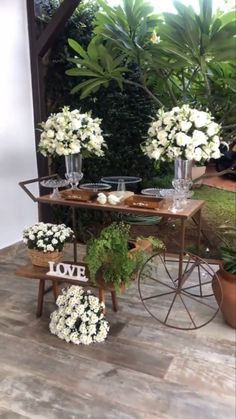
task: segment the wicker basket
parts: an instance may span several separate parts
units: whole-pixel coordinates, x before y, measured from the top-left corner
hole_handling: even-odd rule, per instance
[[[47,253],[33,249],[28,249],[28,254],[31,260],[33,265],[43,267],[48,267],[48,262],[50,261],[58,263],[63,259],[63,253],[62,251],[46,252]]]

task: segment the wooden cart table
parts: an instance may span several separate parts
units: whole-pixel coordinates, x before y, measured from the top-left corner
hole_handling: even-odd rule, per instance
[[[185,274],[183,271],[183,263],[185,251],[185,240],[186,224],[189,219],[193,219],[197,227],[197,235],[196,239],[197,249],[199,250],[200,245],[201,223],[201,211],[205,201],[200,200],[188,199],[186,205],[183,210],[176,212],[172,212],[169,208],[169,202],[164,199],[159,203],[158,208],[153,209],[142,207],[134,207],[123,204],[111,205],[107,203],[104,205],[100,204],[96,201],[82,201],[66,199],[62,197],[53,200],[49,195],[44,195],[37,197],[32,194],[26,186],[28,184],[41,181],[41,180],[46,178],[37,178],[19,183],[24,191],[28,194],[30,198],[40,206],[43,205],[55,205],[71,207],[73,229],[76,231],[76,208],[87,210],[96,210],[109,211],[113,212],[155,216],[157,215],[165,218],[178,219],[180,220],[180,233],[178,255],[178,278],[176,279],[177,287],[181,288]],[[25,277],[37,278],[41,281],[45,281],[45,272],[38,270],[40,269],[29,267],[20,267],[16,274]],[[41,312],[41,296],[44,289],[44,284],[40,281],[41,291],[39,289],[38,314]],[[77,250],[77,245],[75,240],[74,245],[73,263],[78,263]],[[115,293],[112,291],[113,306],[115,310],[117,306]],[[99,292],[104,294],[104,290]]]

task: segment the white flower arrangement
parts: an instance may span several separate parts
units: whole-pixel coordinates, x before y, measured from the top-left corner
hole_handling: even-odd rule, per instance
[[[104,318],[104,303],[100,303],[98,298],[91,293],[91,291],[85,291],[82,287],[74,285],[66,289],[62,290],[62,294],[58,296],[56,303],[59,308],[51,314],[49,328],[51,333],[57,336],[61,339],[76,344],[83,344],[88,345],[94,342],[102,342],[106,339],[109,329],[108,323]]]
[[[47,252],[62,251],[65,243],[70,241],[74,238],[74,234],[71,228],[68,227],[64,224],[57,224],[45,223],[41,222],[27,228],[23,232],[23,241],[29,249],[34,249],[40,251]]]
[[[81,153],[85,158],[91,155],[104,156],[104,148],[106,148],[106,144],[102,135],[102,131],[100,126],[101,122],[101,119],[91,117],[91,112],[83,113],[76,109],[71,111],[69,107],[65,106],[62,110],[63,111],[56,114],[51,114],[48,118],[46,122],[42,122],[40,125],[43,129],[40,137],[39,150],[44,156],[53,156],[57,155],[62,156],[78,153]]]
[[[146,141],[142,146],[142,151],[150,158],[163,161],[173,161],[177,158],[196,161],[202,163],[211,159],[211,158],[218,159],[221,155],[219,148],[220,142],[219,133],[221,126],[214,121],[210,113],[193,109],[188,104],[181,107],[174,107],[170,112],[165,112],[161,108],[157,114],[157,120],[153,121],[150,126],[148,132],[148,137]]]

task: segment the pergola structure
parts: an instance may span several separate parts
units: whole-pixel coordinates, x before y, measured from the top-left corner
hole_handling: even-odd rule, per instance
[[[45,85],[45,58],[60,32],[70,16],[71,16],[78,5],[80,4],[81,0],[64,0],[59,7],[52,18],[42,32],[37,36],[35,5],[35,0],[27,0],[27,10],[28,24],[29,42],[31,67],[32,87],[34,118],[35,126],[46,118]],[[37,155],[37,165],[39,178],[48,174],[48,166],[46,161],[39,152]],[[39,136],[38,131],[35,131],[36,149],[39,141]]]

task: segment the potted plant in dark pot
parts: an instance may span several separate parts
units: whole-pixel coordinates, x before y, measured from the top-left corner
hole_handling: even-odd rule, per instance
[[[130,285],[135,276],[145,259],[147,252],[154,250],[164,249],[164,244],[159,240],[152,237],[148,238],[140,238],[133,242],[129,241],[129,232],[130,226],[123,223],[114,223],[101,231],[100,237],[91,239],[87,246],[87,254],[85,258],[85,261],[88,265],[91,280],[98,285],[104,280],[104,283],[113,287],[118,292],[122,291]]]
[[[236,228],[232,228],[226,233],[226,237],[231,239],[230,243],[225,243],[225,245],[221,247],[221,253],[223,262],[220,266],[220,269],[216,273],[217,276],[213,276],[212,286],[215,297],[219,305],[223,315],[224,319],[231,327],[236,328],[236,245]]]

